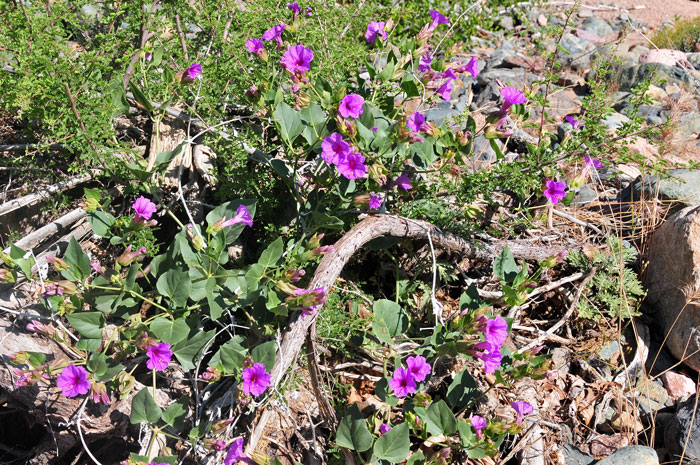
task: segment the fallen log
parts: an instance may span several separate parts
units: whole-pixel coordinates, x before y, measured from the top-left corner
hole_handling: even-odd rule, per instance
[[[504,246],[508,246],[516,258],[540,261],[561,252],[561,247],[544,246],[517,240],[496,240],[480,233],[478,240],[472,241],[442,230],[428,222],[410,219],[392,215],[377,215],[366,218],[356,225],[335,244],[332,252],[325,254],[309,286],[310,289],[321,287],[330,289],[351,257],[365,244],[374,239],[385,236],[417,240],[430,240],[435,246],[456,254],[476,260],[491,261],[499,255]],[[309,332],[313,328],[319,311],[312,315],[304,318],[292,317],[284,331],[281,343],[278,348],[277,361],[271,373],[271,385],[276,388],[295,363]],[[264,408],[257,420],[246,448],[247,454],[252,454],[271,416],[271,409]],[[316,396],[326,421],[331,429],[335,428],[335,416],[327,396],[322,393],[317,383],[313,383]],[[310,370],[318,370],[315,356],[309,356]],[[313,352],[313,339],[309,338],[310,348],[309,352]]]

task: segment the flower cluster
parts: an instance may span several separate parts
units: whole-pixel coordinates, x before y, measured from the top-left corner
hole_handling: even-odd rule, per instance
[[[508,328],[507,322],[501,317],[497,316],[493,319],[487,319],[484,315],[480,315],[477,319],[477,327],[483,334],[485,340],[475,344],[472,348],[471,353],[473,357],[480,359],[484,362],[484,366],[486,374],[492,374],[501,366],[502,356],[500,351],[501,347],[506,341]]]
[[[414,357],[410,357],[406,360],[407,368],[399,367],[396,369],[392,378],[389,382],[389,386],[393,390],[396,397],[404,397],[417,391],[417,382],[422,382],[431,371],[431,366],[427,363],[425,358],[421,356]]]
[[[359,153],[356,148],[345,141],[340,133],[335,132],[330,135],[325,137],[322,143],[322,151],[321,156],[326,163],[336,166],[339,174],[347,178],[353,180],[367,176],[368,168],[364,163],[366,158]]]

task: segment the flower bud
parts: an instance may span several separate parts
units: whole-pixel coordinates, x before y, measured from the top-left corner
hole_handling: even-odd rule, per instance
[[[373,180],[379,184],[382,185],[386,184],[388,171],[381,163],[376,163],[369,166],[368,171],[369,178]]]
[[[420,130],[421,132],[425,134],[436,138],[439,137],[440,133],[439,129],[434,123],[430,122],[426,122],[421,125]]]
[[[90,389],[89,396],[91,400],[95,403],[102,403],[106,405],[110,405],[111,401],[109,396],[106,391],[106,387],[104,383],[93,382]]]
[[[212,383],[218,381],[221,377],[221,372],[217,368],[209,366],[205,372],[200,375],[200,379],[204,381]]]
[[[56,271],[60,272],[69,269],[69,265],[62,259],[56,257],[48,256],[47,255],[46,259],[54,268]]]
[[[1,268],[0,269],[0,283],[14,283],[16,280],[14,273],[9,270]]]
[[[21,351],[23,352],[17,352],[8,356],[9,360],[14,364],[21,365],[26,364],[29,358],[29,354],[25,351]]]
[[[125,371],[121,371],[116,377],[117,384],[117,388],[121,395],[119,397],[123,399],[134,388],[135,384],[135,379],[132,375]]]
[[[353,200],[353,205],[359,208],[364,208],[368,207],[370,198],[370,194],[366,193],[364,194],[360,194],[355,196]]]
[[[66,295],[70,296],[75,294],[77,290],[77,288],[76,284],[70,281],[66,280],[61,280],[56,283],[57,287],[58,286],[63,290],[62,295]]]
[[[126,266],[130,265],[135,260],[141,256],[146,253],[147,249],[143,246],[136,251],[132,252],[132,247],[133,246],[129,245],[124,252],[124,253],[117,258],[117,262],[121,265]]]
[[[287,295],[295,295],[295,293],[299,288],[285,281],[279,280],[275,282],[275,288],[279,291]]]
[[[290,282],[298,282],[306,273],[304,269],[302,269],[298,270],[293,268],[291,269],[286,271],[285,274],[285,279]]]

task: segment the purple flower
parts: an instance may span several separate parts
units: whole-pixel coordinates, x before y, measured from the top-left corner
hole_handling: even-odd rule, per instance
[[[430,70],[430,65],[432,62],[432,57],[431,57],[429,52],[426,52],[425,55],[421,56],[420,61],[419,59],[418,71],[421,72],[426,72]]]
[[[462,72],[468,72],[475,78],[477,77],[479,73],[478,62],[476,56],[473,56],[467,64],[460,68],[461,73]]]
[[[441,96],[444,100],[449,101],[451,100],[451,95],[452,85],[450,80],[449,79],[438,88],[437,93],[441,95]]]
[[[515,401],[510,404],[512,408],[516,411],[517,418],[515,423],[518,425],[522,424],[523,418],[524,416],[529,414],[533,412],[533,407],[529,402],[525,401]]]
[[[426,377],[431,371],[431,366],[427,363],[425,358],[421,356],[416,356],[414,357],[410,357],[405,361],[408,367],[408,371],[412,374],[415,380],[419,382],[423,381]]]
[[[392,428],[392,427],[385,423],[382,423],[379,428],[379,432],[380,436],[385,434],[391,430]]]
[[[46,289],[41,293],[41,297],[47,299],[45,298],[56,296],[63,296],[64,292],[63,288],[59,286],[55,283],[49,283],[46,287]]]
[[[249,52],[259,56],[263,53],[264,49],[264,43],[261,39],[255,38],[251,38],[246,42],[245,46]]]
[[[288,281],[293,282],[298,282],[306,273],[307,272],[303,269],[297,269],[293,268],[285,272],[285,277]]]
[[[262,36],[262,40],[267,41],[274,40],[279,48],[281,48],[283,44],[282,45],[281,35],[286,26],[284,23],[281,23],[267,30]]]
[[[604,166],[603,165],[599,160],[585,156],[584,159],[587,165],[593,168],[601,168]]]
[[[226,455],[224,461],[224,465],[232,465],[239,461],[250,463],[251,461],[244,453],[243,449],[244,437],[239,437],[234,440],[229,447]]]
[[[513,105],[526,103],[527,99],[522,92],[515,88],[510,86],[505,86],[500,91],[501,95],[504,99],[504,103],[499,112],[500,114],[504,115],[508,112],[509,108]]]
[[[508,328],[507,322],[500,316],[498,316],[494,319],[488,320],[483,330],[484,335],[486,340],[499,347],[506,341]]]
[[[556,204],[563,199],[566,195],[566,187],[564,183],[551,179],[546,182],[545,189],[543,193],[545,197],[549,199],[552,204]]]
[[[415,112],[409,116],[406,126],[414,132],[419,132],[422,124],[425,122],[425,116],[419,112]]]
[[[431,30],[435,30],[439,24],[450,24],[449,19],[443,15],[443,14],[436,10],[431,10],[429,13],[433,21],[432,22],[429,28]]]
[[[480,359],[484,361],[485,371],[488,374],[492,374],[500,367],[502,356],[500,352],[500,348],[487,341],[477,343],[472,348],[478,350],[472,350],[472,356]]]
[[[364,98],[357,94],[347,94],[341,101],[338,110],[342,117],[347,118],[358,118],[363,112]]]
[[[341,159],[350,153],[350,145],[342,139],[342,134],[335,132],[323,139],[322,146],[322,151],[321,156],[326,163],[334,165],[337,165]]]
[[[487,421],[483,417],[476,415],[472,415],[469,419],[470,424],[475,430],[477,439],[482,439],[482,435],[481,430],[487,426]]]
[[[201,76],[202,72],[202,65],[194,63],[186,69],[182,79],[186,82],[193,82],[197,77]]]
[[[62,389],[62,394],[66,397],[70,398],[87,393],[90,389],[91,384],[89,380],[87,371],[81,366],[76,366],[72,364],[64,368],[57,379],[57,386]]]
[[[576,129],[584,126],[581,122],[581,121],[576,119],[572,116],[567,116],[566,118],[565,116],[565,121],[571,125],[573,129]]]
[[[300,11],[300,8],[297,2],[294,2],[290,4],[286,7],[292,11],[294,16],[298,15]]]
[[[149,220],[155,212],[156,212],[157,208],[156,204],[152,202],[147,198],[141,196],[132,204],[131,208],[135,211],[134,222],[140,222]]]
[[[252,217],[249,211],[245,205],[241,204],[237,207],[236,215],[232,219],[226,220],[222,223],[222,227],[226,227],[241,223],[249,227],[253,227],[253,222]]]
[[[296,72],[304,72],[310,70],[310,63],[314,57],[313,51],[304,47],[303,45],[299,44],[289,48],[284,54],[281,62],[287,71],[293,74]]]
[[[165,370],[170,362],[173,354],[169,343],[161,342],[148,347],[147,352],[148,360],[146,365],[150,370],[161,371]]]
[[[439,76],[442,78],[447,78],[451,80],[457,79],[457,77],[453,69],[449,68]]]
[[[400,367],[395,370],[393,378],[389,382],[390,387],[394,392],[397,397],[403,397],[416,392],[416,384],[414,379],[409,370]]]
[[[385,21],[372,21],[368,24],[365,36],[366,41],[371,44],[375,43],[377,39],[377,36],[381,36],[382,40],[387,40],[387,32],[384,30],[385,26]]]
[[[242,391],[247,394],[251,394],[254,396],[258,396],[265,392],[265,390],[271,385],[271,375],[266,372],[265,366],[261,363],[257,363],[252,366],[243,370],[242,371],[243,386]]]
[[[348,179],[352,180],[367,176],[368,168],[364,163],[365,157],[358,153],[350,152],[339,159],[337,166],[338,171],[340,174]]]
[[[151,62],[153,57],[152,53],[148,52],[150,53],[146,53],[144,57],[147,62]]]
[[[378,196],[371,192],[371,196],[369,202],[369,209],[372,210],[379,210],[381,207],[383,202],[382,198]]]
[[[395,180],[393,184],[397,186],[401,189],[405,191],[409,191],[412,187],[409,176],[407,173],[403,173]]]

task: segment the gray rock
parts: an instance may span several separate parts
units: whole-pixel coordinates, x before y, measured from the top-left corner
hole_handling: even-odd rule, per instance
[[[582,28],[585,30],[591,31],[602,37],[608,34],[612,34],[614,31],[608,22],[601,18],[593,16],[585,19],[582,24]]]
[[[697,463],[700,459],[700,414],[695,413],[696,393],[686,401],[679,405],[677,412],[671,420],[667,423],[664,435],[665,445],[672,460],[677,460],[685,450],[684,458],[684,463]]]
[[[582,186],[579,190],[575,195],[571,205],[578,206],[582,206],[590,203],[594,201],[598,198],[598,193],[589,186]],[[612,344],[612,343],[605,346],[601,351],[599,355],[606,360],[608,360],[613,356],[608,354],[604,355],[602,351]],[[617,350],[619,353],[619,348]],[[618,343],[614,341],[612,342]]]
[[[644,117],[648,123],[653,124],[663,124],[667,119],[670,112],[666,110],[661,106],[657,105],[641,105],[638,109],[637,114]],[[633,108],[631,106],[627,106],[622,109],[621,113],[625,114],[629,114]],[[700,121],[697,123],[700,124]]]
[[[632,185],[632,194],[630,200],[640,200],[643,198],[658,198],[662,200],[673,201],[678,203],[677,208],[700,205],[700,171],[696,170],[680,169],[668,170],[669,177],[660,179],[658,175],[654,176],[649,176],[637,182]]]
[[[650,414],[664,408],[669,400],[669,396],[661,381],[659,380],[651,380],[641,373],[636,385],[637,399],[638,405],[645,414]]]
[[[596,49],[595,45],[588,41],[570,33],[566,33],[561,37],[560,46],[569,53],[559,53],[558,60],[566,66],[569,66],[578,71],[582,71],[586,69],[590,68],[592,52]]]
[[[696,70],[700,70],[700,53],[694,52],[696,53],[686,53],[686,56],[691,63],[695,68]]]
[[[621,90],[630,90],[644,79],[651,78],[658,80],[665,80],[666,84],[673,83],[684,87],[694,93],[699,93],[700,90],[698,86],[700,75],[697,71],[690,71],[677,66],[670,66],[659,63],[644,63],[624,67],[620,72],[618,81]]]
[[[657,453],[653,448],[645,446],[627,446],[617,450],[607,457],[597,462],[597,465],[659,465],[659,461]]]
[[[678,129],[687,136],[691,139],[695,139],[700,131],[700,113],[696,112],[687,112],[689,113],[684,113],[680,116],[678,125]]]
[[[497,68],[479,74],[477,78],[478,86],[474,89],[475,95],[473,106],[474,109],[482,107],[486,104],[491,102],[495,103],[499,102],[501,98],[497,80],[507,85],[515,87],[522,90],[526,84],[529,85],[540,78],[534,74],[525,72],[523,69],[509,69]]]
[[[606,116],[602,123],[604,125],[609,129],[616,129],[622,126],[624,122],[628,122],[631,120],[626,116],[619,113],[613,113]]]
[[[500,17],[499,22],[501,27],[505,30],[512,30],[514,27],[514,21],[512,17],[504,14]]]
[[[566,465],[592,465],[595,461],[594,457],[580,450],[571,444],[567,444],[562,447],[562,452],[564,457],[564,461]]]
[[[608,343],[599,349],[598,355],[605,360],[611,360],[614,356],[620,352],[620,346],[617,340],[613,340]]]
[[[580,8],[577,14],[581,18],[588,18],[593,16],[593,13],[591,9],[589,8]]]
[[[475,136],[473,143],[472,150],[474,156],[470,158],[475,162],[486,163],[492,163],[497,161],[497,155],[490,145],[490,141],[482,134]],[[503,142],[498,139],[494,139],[497,145],[502,152],[504,149]]]
[[[447,102],[440,102],[437,107],[429,110],[425,114],[426,120],[429,122],[433,122],[436,126],[440,126],[447,118],[447,123],[450,124],[452,118],[460,114],[459,110],[454,108]],[[440,107],[443,104],[448,104],[445,106]]]

